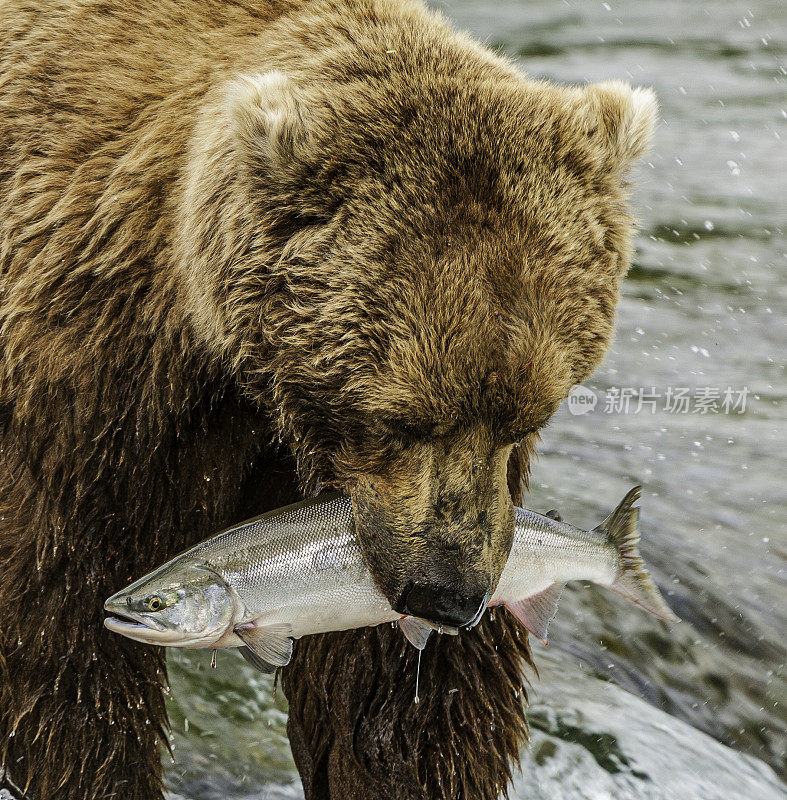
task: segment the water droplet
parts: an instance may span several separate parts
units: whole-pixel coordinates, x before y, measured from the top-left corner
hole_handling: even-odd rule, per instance
[[[422,651],[423,650],[419,650],[417,658],[417,669],[415,691],[414,703],[418,704],[420,700],[419,695],[419,687],[420,671]]]

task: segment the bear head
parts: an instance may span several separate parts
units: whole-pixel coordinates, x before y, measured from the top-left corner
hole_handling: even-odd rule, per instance
[[[211,352],[231,369],[248,392],[270,409],[275,435],[293,450],[305,486],[335,485],[351,494],[360,542],[372,574],[396,610],[451,625],[473,624],[493,592],[511,547],[514,517],[508,476],[524,474],[538,434],[571,388],[589,375],[609,346],[620,280],[630,265],[633,222],[626,209],[625,172],[649,142],[656,112],[653,93],[614,82],[575,87],[528,79],[506,61],[436,23],[432,37],[400,30],[388,47],[338,43],[290,59],[283,47],[275,68],[228,75],[206,103],[192,140],[180,203],[179,261],[190,317]]]

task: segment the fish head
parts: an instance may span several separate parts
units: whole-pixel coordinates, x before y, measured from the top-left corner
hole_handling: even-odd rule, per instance
[[[207,647],[219,640],[231,627],[236,614],[236,599],[228,586],[218,574],[203,565],[192,563],[173,568],[168,564],[112,596],[105,602],[104,609],[112,614],[103,621],[107,629],[138,641],[165,646],[186,647]]]

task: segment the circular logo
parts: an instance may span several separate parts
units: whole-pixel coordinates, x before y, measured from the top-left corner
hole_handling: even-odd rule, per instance
[[[597,402],[597,397],[594,391],[581,385],[575,385],[570,391],[567,399],[569,412],[573,415],[582,415],[591,412],[595,409]]]

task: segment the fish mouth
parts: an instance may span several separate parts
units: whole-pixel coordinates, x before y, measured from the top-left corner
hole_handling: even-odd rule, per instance
[[[134,640],[146,643],[164,644],[166,642],[161,641],[161,632],[150,628],[144,624],[128,620],[123,620],[116,617],[108,617],[104,619],[104,627],[113,632]]]
[[[184,637],[182,632],[169,629],[159,622],[148,618],[143,620],[129,608],[127,601],[114,596],[105,601],[104,609],[112,615],[104,618],[104,626],[111,631],[140,642],[165,646],[172,646],[183,642]]]
[[[170,645],[183,640],[182,634],[168,630],[161,625],[151,622],[142,622],[115,606],[108,609],[105,605],[106,610],[112,614],[104,619],[104,627],[113,632],[134,640],[151,644]]]
[[[218,633],[208,630],[197,633],[185,633],[179,630],[172,630],[153,620],[141,621],[128,611],[111,598],[105,605],[105,609],[112,615],[105,618],[103,623],[105,628],[133,640],[154,645],[187,648],[209,647],[219,639],[224,632]]]

